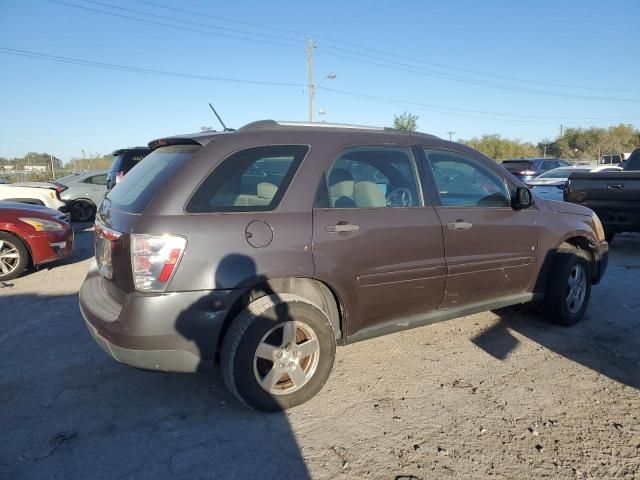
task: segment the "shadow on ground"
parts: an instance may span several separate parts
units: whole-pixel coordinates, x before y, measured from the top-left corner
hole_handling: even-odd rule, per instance
[[[2,298],[2,310],[12,314],[0,316],[0,421],[0,478],[111,478],[152,479],[175,478],[308,478],[308,473],[286,415],[281,413],[268,415],[257,413],[240,406],[227,392],[220,377],[214,373],[192,374],[170,374],[140,371],[119,364],[107,357],[90,338],[77,307],[77,296],[14,295]]]
[[[472,340],[478,346],[497,359],[504,360],[518,346],[518,339],[511,332],[516,332],[557,353],[621,383],[640,389],[640,317],[633,314],[640,308],[640,298],[637,293],[637,286],[640,270],[640,258],[637,253],[640,236],[621,235],[613,242],[611,254],[616,260],[609,268],[602,282],[602,286],[608,285],[607,294],[603,293],[601,285],[593,287],[589,306],[583,321],[572,327],[555,326],[544,321],[544,314],[534,307],[509,308],[494,312],[501,318],[498,322]]]

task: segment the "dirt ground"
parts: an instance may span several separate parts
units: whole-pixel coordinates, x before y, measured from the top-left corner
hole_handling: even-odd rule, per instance
[[[0,479],[165,479],[282,478],[352,479],[530,478],[585,479],[640,478],[640,237],[622,235],[614,241],[610,267],[602,284],[594,288],[585,320],[572,329],[548,325],[531,309],[480,314],[340,348],[331,378],[317,398],[284,414],[264,415],[240,407],[226,391],[218,373],[188,375],[145,372],[123,366],[107,358],[86,332],[77,305],[77,293],[90,262],[91,231],[78,232],[75,258],[0,285]]]

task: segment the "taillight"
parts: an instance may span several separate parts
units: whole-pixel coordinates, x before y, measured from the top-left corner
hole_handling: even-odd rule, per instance
[[[118,184],[123,178],[125,174],[125,172],[123,171],[118,171],[116,175],[116,184]]]
[[[68,189],[68,187],[59,183],[55,182],[52,182],[57,193],[59,194]]]
[[[160,292],[164,291],[174,274],[186,247],[186,239],[180,236],[166,235],[153,235],[131,234],[131,259],[134,283],[137,290],[151,292]]]
[[[536,175],[537,172],[535,171],[529,170],[519,171],[520,176],[521,175],[525,175],[527,176]]]

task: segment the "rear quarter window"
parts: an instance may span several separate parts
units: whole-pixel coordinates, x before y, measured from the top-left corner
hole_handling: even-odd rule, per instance
[[[300,145],[276,145],[255,147],[242,150],[231,155],[222,161],[196,190],[186,207],[188,213],[269,211],[276,208],[289,185],[297,169],[308,150],[308,146]]]
[[[166,182],[185,164],[186,164],[201,147],[200,145],[175,145],[156,149],[146,157],[146,161],[140,163],[124,176],[123,180],[112,189],[105,198],[110,199],[112,208],[132,213],[141,213]]]

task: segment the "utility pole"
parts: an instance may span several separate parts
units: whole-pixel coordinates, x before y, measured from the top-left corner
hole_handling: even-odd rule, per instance
[[[446,132],[449,136],[449,140],[452,141],[452,136],[457,132],[453,131],[448,131]]]
[[[560,137],[564,136],[563,135],[563,124],[560,124]]]
[[[313,123],[314,107],[314,102],[315,86],[313,82],[313,50],[316,46],[309,34],[307,37],[307,54],[308,76],[309,103],[309,121]]]

